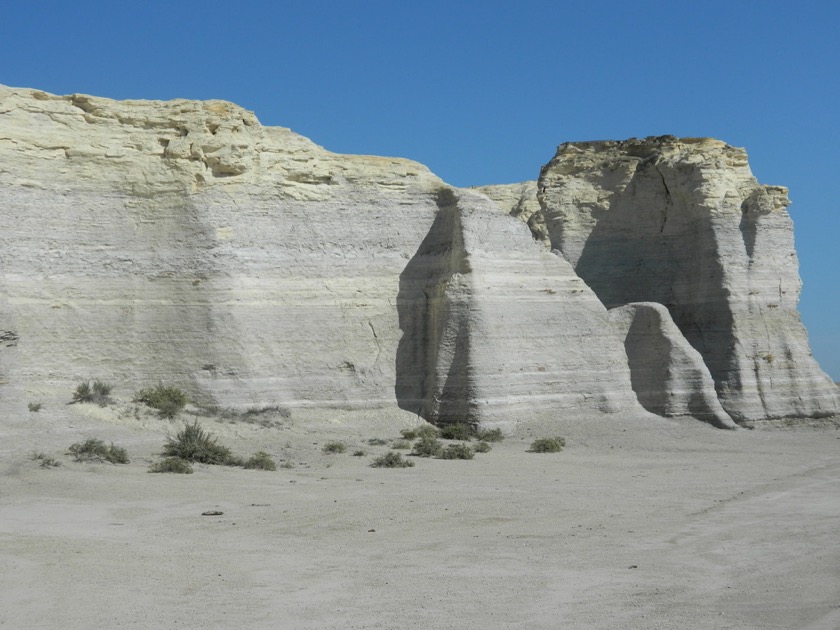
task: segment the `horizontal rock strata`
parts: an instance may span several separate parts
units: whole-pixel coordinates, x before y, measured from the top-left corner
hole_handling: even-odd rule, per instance
[[[620,142],[569,143],[560,146],[554,159],[542,169],[538,193],[552,245],[574,265],[576,271],[609,308],[635,302],[655,302],[665,305],[685,337],[700,352],[714,379],[723,408],[739,422],[781,417],[826,416],[840,411],[837,392],[811,355],[806,333],[795,310],[801,290],[786,188],[758,185],[749,168],[745,151],[711,139],[679,139],[667,136]]]
[[[451,188],[419,164],[407,160],[333,154],[287,129],[262,127],[252,113],[224,101],[118,101],[82,95],[56,96],[35,90],[0,88],[0,412],[22,414],[27,401],[66,403],[81,380],[97,378],[114,383],[116,396],[162,382],[185,388],[195,402],[226,407],[400,408],[435,422],[477,422],[506,428],[540,417],[647,413],[640,404],[663,415],[691,414],[722,426],[727,422],[713,403],[706,375],[656,305],[644,309],[656,350],[645,354],[634,340],[641,324],[609,314],[606,308],[644,300],[662,303],[708,367],[726,411],[739,420],[788,415],[820,415],[837,411],[836,387],[828,395],[794,310],[799,288],[784,189],[758,186],[750,177],[744,154],[720,143],[667,140],[564,145],[538,182],[467,190]],[[639,371],[652,362],[667,362],[668,374]],[[549,252],[547,242],[566,258]]]
[[[637,410],[638,405],[630,387],[630,376],[620,337],[599,300],[574,273],[569,263],[536,244],[520,222],[499,213],[486,197],[465,191],[443,190],[439,197],[440,213],[426,238],[402,274],[398,308],[403,335],[398,354],[397,395],[402,407],[428,418],[443,422],[472,421],[509,428],[515,419],[526,418],[541,409],[564,414],[584,411],[591,415]]]
[[[2,363],[28,400],[66,401],[79,381],[96,377],[116,384],[118,392],[165,382],[185,387],[195,401],[227,407],[277,404],[289,407],[355,408],[399,406],[434,421],[487,421],[509,425],[555,410],[597,413],[637,408],[619,338],[610,326],[606,310],[566,263],[537,246],[521,222],[503,215],[489,199],[476,193],[455,192],[421,165],[405,160],[332,154],[286,129],[262,127],[252,114],[223,101],[120,102],[80,95],[59,97],[31,90],[0,90],[0,244],[3,254],[2,290],[9,304],[3,325],[15,334],[15,355],[3,348]]]

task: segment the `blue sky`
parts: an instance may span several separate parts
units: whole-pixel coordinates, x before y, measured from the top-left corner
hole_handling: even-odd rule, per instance
[[[661,1],[399,1],[347,0],[266,1],[166,0],[76,1],[0,0],[0,84],[37,88],[59,94],[79,92],[115,98],[223,98],[253,110],[263,124],[287,126],[333,151],[408,157],[423,162],[447,182],[461,186],[533,180],[561,142],[572,140],[619,139],[652,135],[712,136],[748,150],[753,171],[761,182],[789,186],[804,288],[800,307],[817,360],[840,382],[840,204],[836,190],[840,157],[840,3],[808,0],[793,2],[739,0]]]

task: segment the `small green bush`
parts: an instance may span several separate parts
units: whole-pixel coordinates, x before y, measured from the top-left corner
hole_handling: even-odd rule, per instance
[[[486,453],[491,450],[491,446],[486,441],[482,441],[475,444],[474,451],[477,453]]]
[[[368,440],[368,444],[373,446],[377,446],[386,445],[389,441],[381,438],[372,438]]]
[[[106,461],[115,464],[125,464],[129,463],[127,452],[124,448],[116,446],[112,443],[108,447],[102,440],[95,438],[88,438],[85,442],[72,444],[69,448],[69,454],[73,455],[75,460],[79,462],[88,461],[97,461],[102,462]]]
[[[187,461],[178,457],[167,457],[159,462],[152,464],[149,468],[148,472],[153,473],[166,473],[189,474],[193,474],[193,469],[190,463]]]
[[[173,386],[166,386],[159,384],[154,388],[141,390],[134,395],[133,402],[137,403],[141,403],[157,410],[161,418],[168,419],[174,419],[186,405],[188,401],[186,394],[178,388]]]
[[[392,448],[398,450],[406,450],[412,447],[408,440],[397,440],[392,444]]]
[[[269,454],[263,451],[259,451],[253,455],[246,461],[244,463],[244,468],[249,469],[255,469],[271,471],[275,471],[277,466]]]
[[[42,407],[42,403],[34,403],[30,402],[29,404],[28,402],[28,410],[33,413],[36,413],[40,411]]]
[[[70,404],[81,403],[94,403],[102,407],[104,407],[113,402],[110,396],[112,385],[106,383],[98,380],[91,381],[84,381],[77,386]]]
[[[412,455],[423,457],[435,457],[442,451],[443,446],[435,437],[423,437],[415,443],[412,451]]]
[[[540,438],[533,441],[529,450],[529,452],[538,453],[553,453],[562,451],[565,445],[565,439],[561,437],[554,437],[552,438]]]
[[[412,429],[403,429],[400,433],[405,440],[415,440],[418,436],[416,430]]]
[[[363,449],[359,449],[354,451],[352,455],[356,457],[362,457],[366,455],[366,451],[362,450]]]
[[[333,454],[344,453],[346,450],[346,446],[343,442],[339,441],[333,441],[325,444],[322,449],[323,453]]]
[[[470,425],[462,423],[444,425],[440,429],[440,437],[444,439],[455,440],[468,441],[475,435],[475,429]]]
[[[432,425],[428,424],[424,424],[414,430],[418,438],[436,438],[440,436],[440,432],[437,428]]]
[[[476,439],[485,442],[499,442],[503,441],[504,437],[500,428],[495,428],[497,429],[481,430],[477,431],[475,435]]]
[[[400,453],[394,451],[390,451],[382,456],[375,459],[371,464],[372,467],[393,468],[400,468],[413,467],[415,462],[409,460],[405,460]]]
[[[466,460],[474,458],[474,450],[465,444],[451,444],[438,454],[438,458],[443,459],[462,459]]]
[[[185,423],[183,427],[174,437],[169,436],[163,450],[163,455],[169,457],[176,457],[187,461],[219,465],[235,465],[239,463],[228,448],[217,443],[217,439],[199,425],[197,419],[191,424]]]

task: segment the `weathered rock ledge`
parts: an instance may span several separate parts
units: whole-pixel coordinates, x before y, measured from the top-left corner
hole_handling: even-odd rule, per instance
[[[470,190],[451,188],[421,165],[407,160],[333,154],[287,129],[262,127],[252,113],[223,101],[118,101],[82,95],[56,96],[35,90],[0,87],[0,405],[4,414],[25,413],[26,401],[66,402],[76,383],[86,378],[103,378],[129,391],[162,381],[179,384],[198,402],[238,407],[272,403],[292,408],[399,408],[439,423],[463,420],[507,427],[550,416],[631,414],[690,415],[720,426],[775,417],[816,417],[840,411],[836,389],[812,359],[796,310],[799,284],[785,189],[756,184],[743,151],[712,140],[657,139],[562,145],[537,183]],[[627,305],[634,317],[607,310]]]

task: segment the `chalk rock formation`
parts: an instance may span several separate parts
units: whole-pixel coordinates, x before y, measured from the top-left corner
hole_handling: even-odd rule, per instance
[[[633,317],[607,313],[607,308],[644,300],[663,304],[708,367],[726,411],[738,421],[781,416],[817,416],[838,411],[837,392],[811,358],[795,309],[799,288],[784,189],[756,185],[742,152],[715,141],[656,140],[564,145],[535,182],[462,191],[448,186],[420,164],[398,159],[333,154],[287,129],[262,127],[252,113],[223,101],[118,101],[81,95],[55,96],[34,90],[0,88],[0,412],[21,413],[27,401],[65,403],[82,379],[99,378],[114,383],[119,396],[162,381],[187,389],[195,401],[227,407],[401,408],[436,422],[470,421],[505,427],[531,418],[644,411],[636,396],[658,414],[693,414],[723,427],[728,421],[710,398],[708,378],[659,307],[633,306]],[[651,365],[660,359],[670,369],[656,385]],[[567,258],[549,253],[544,240]]]
[[[162,381],[184,387],[196,401],[225,406],[268,404],[340,408],[401,407],[435,421],[469,420],[508,424],[543,413],[641,410],[631,393],[629,369],[605,308],[566,263],[534,243],[526,227],[479,194],[452,190],[421,165],[405,160],[332,154],[284,128],[263,128],[251,113],[222,101],[121,102],[81,95],[59,97],[32,90],[0,88],[0,248],[4,260],[0,286],[9,306],[0,312],[12,348],[0,347],[0,374],[17,384],[17,393],[2,390],[4,407],[21,406],[20,398],[66,403],[79,380],[96,377],[115,383],[121,395]]]
[[[0,92],[0,244],[3,258],[2,287],[15,320],[0,327],[18,338],[16,369],[31,400],[67,399],[81,378],[103,378],[130,391],[162,381],[185,387],[197,400],[222,405],[277,404],[352,407],[394,404],[396,346],[401,335],[395,311],[399,275],[430,228],[438,211],[434,195],[444,184],[421,165],[406,160],[333,155],[287,129],[262,127],[251,113],[224,101],[119,102],[80,95],[59,97],[32,90],[2,88]]]
[[[610,310],[610,316],[625,332],[625,348],[631,372],[632,386],[637,398],[644,408],[655,414],[668,417],[689,416],[708,422],[720,428],[736,429],[736,425],[720,404],[715,391],[714,382],[700,354],[688,342],[673,322],[668,310],[659,303],[632,303]]]
[[[603,306],[563,259],[551,254],[535,243],[519,221],[501,214],[485,197],[465,190],[456,193],[445,188],[438,196],[440,210],[430,231],[401,275],[401,291],[397,302],[403,334],[397,360],[397,396],[402,407],[441,422],[473,421],[509,427],[512,420],[548,410],[566,415],[583,411],[595,414],[637,410],[638,404],[632,393],[628,368],[620,337]]]
[[[480,186],[472,188],[484,194],[496,203],[499,207],[512,216],[518,218],[527,224],[532,233],[534,239],[544,244],[546,248],[550,247],[550,241],[543,212],[537,199],[537,181],[527,181],[516,184]]]
[[[561,251],[608,308],[635,302],[655,302],[665,305],[685,337],[700,352],[714,380],[722,407],[739,422],[781,417],[820,417],[840,412],[837,390],[811,356],[806,333],[796,311],[800,287],[786,188],[758,184],[750,171],[745,151],[711,139],[679,139],[669,136],[619,142],[568,143],[560,146],[555,157],[542,169],[538,194],[553,248]]]

